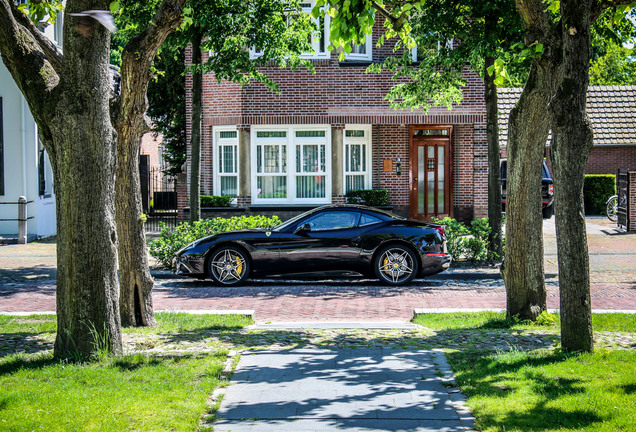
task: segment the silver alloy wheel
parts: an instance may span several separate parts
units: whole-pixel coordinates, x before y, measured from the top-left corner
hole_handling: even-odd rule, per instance
[[[234,248],[223,248],[216,253],[211,260],[209,265],[211,276],[217,281],[221,283],[230,285],[239,283],[245,278],[248,271],[248,264],[247,259],[243,253]]]
[[[412,255],[405,248],[398,247],[388,249],[382,253],[377,262],[379,272],[384,278],[386,280],[395,284],[398,284],[409,279],[415,270],[415,264]]]

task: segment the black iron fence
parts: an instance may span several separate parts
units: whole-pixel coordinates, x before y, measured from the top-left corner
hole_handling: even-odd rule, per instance
[[[177,204],[177,186],[176,177],[166,175],[161,168],[148,166],[148,158],[142,155],[140,162],[140,174],[143,210],[147,217],[145,225],[146,232],[155,232],[160,231],[162,223],[173,229],[177,224],[178,209]]]

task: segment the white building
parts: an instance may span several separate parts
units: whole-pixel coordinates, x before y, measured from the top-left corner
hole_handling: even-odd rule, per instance
[[[38,128],[31,114],[27,103],[5,65],[0,61],[0,243],[11,238],[17,238],[18,228],[18,198],[23,195],[30,202],[27,206],[27,235],[29,240],[56,234],[56,212],[52,170],[48,156],[38,138]],[[50,39],[61,45],[62,14],[59,14],[56,24],[48,26],[44,32]]]

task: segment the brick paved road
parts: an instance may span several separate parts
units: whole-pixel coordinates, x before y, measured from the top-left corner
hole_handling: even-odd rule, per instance
[[[458,267],[426,280],[419,280],[407,287],[393,288],[380,286],[376,281],[280,281],[272,280],[255,282],[243,287],[230,289],[211,286],[209,282],[179,278],[162,271],[154,272],[156,279],[154,302],[156,310],[187,310],[254,309],[257,322],[316,321],[402,321],[410,319],[414,308],[505,308],[505,288],[497,270],[491,267],[477,268]],[[592,305],[594,309],[615,310],[636,310],[636,234],[617,234],[601,220],[588,221],[592,290]],[[0,246],[0,312],[38,312],[55,310],[55,247],[50,244],[32,244],[25,246]],[[555,242],[548,229],[545,236],[546,250],[546,278],[549,308],[558,308],[558,286]]]

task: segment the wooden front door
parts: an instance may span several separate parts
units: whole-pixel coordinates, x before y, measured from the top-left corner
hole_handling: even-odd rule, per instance
[[[452,215],[452,202],[451,198],[452,168],[451,147],[452,139],[452,126],[411,126],[411,139],[410,168],[411,172],[410,217],[414,219],[430,220],[432,217],[441,218]]]

